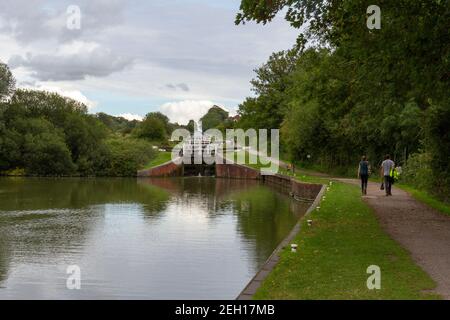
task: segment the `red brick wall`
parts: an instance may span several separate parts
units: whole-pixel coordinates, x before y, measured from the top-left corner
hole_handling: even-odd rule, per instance
[[[247,167],[235,164],[216,164],[216,177],[223,178],[246,179],[261,179],[260,171]]]
[[[182,165],[178,165],[172,162],[168,162],[168,163],[162,165],[151,169],[138,171],[138,177],[169,177],[182,176],[183,174],[183,169]]]
[[[301,198],[311,199],[315,199],[321,190],[323,185],[317,184],[303,183],[292,180],[292,184],[291,189],[294,195],[295,195]]]

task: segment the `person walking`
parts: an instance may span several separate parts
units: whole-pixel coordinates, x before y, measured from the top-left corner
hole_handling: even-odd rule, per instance
[[[380,171],[380,175],[383,177],[384,181],[384,186],[386,194],[386,196],[392,196],[392,185],[393,179],[391,176],[391,171],[395,169],[395,162],[390,159],[390,155],[388,153],[384,158],[384,160],[381,165]]]
[[[367,189],[368,181],[370,170],[370,165],[368,161],[366,156],[363,156],[359,164],[358,171],[358,176],[361,180],[361,187],[362,193],[363,195],[367,195]]]

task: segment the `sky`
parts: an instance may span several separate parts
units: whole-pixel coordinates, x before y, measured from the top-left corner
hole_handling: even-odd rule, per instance
[[[252,95],[250,81],[254,76],[253,70],[263,64],[272,52],[289,49],[294,45],[298,32],[280,17],[266,26],[251,23],[235,26],[234,20],[240,4],[238,0],[19,0],[0,0],[0,60],[10,66],[17,82],[17,87],[57,92],[85,103],[91,113],[103,112],[132,119],[140,119],[148,113],[158,111],[165,113],[174,122],[185,124],[191,119],[197,120],[215,103],[234,114],[239,104],[247,97]],[[80,20],[76,17],[73,5],[80,9]]]

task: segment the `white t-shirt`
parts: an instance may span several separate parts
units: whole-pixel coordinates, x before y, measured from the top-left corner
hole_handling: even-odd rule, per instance
[[[390,170],[394,168],[395,168],[395,164],[392,160],[388,159],[384,161],[383,161],[381,166],[382,166],[384,172],[384,176],[389,176],[390,174]]]

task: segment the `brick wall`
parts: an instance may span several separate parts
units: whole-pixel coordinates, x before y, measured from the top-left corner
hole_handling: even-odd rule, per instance
[[[259,171],[248,167],[235,164],[216,164],[216,177],[221,178],[245,179],[260,179],[261,176]]]
[[[243,179],[260,179],[266,184],[275,187],[279,190],[300,198],[314,200],[322,188],[322,185],[316,184],[304,183],[294,180],[287,176],[281,175],[261,175],[259,171],[245,166],[234,164],[216,164],[216,177],[220,178]]]
[[[170,177],[183,176],[183,167],[182,165],[178,165],[172,162],[168,162],[168,163],[162,165],[151,169],[138,171],[137,177]]]
[[[322,189],[322,185],[318,184],[303,183],[296,181],[292,180],[291,188],[291,192],[296,196],[301,198],[310,199],[314,200]]]
[[[217,164],[215,169],[217,178],[241,179],[262,180],[265,184],[273,186],[282,191],[300,198],[312,200],[316,198],[322,187],[322,185],[316,184],[304,183],[294,180],[287,176],[281,175],[261,175],[259,170],[244,166],[235,164]],[[138,177],[168,177],[183,176],[183,166],[170,162],[148,170],[143,170],[138,172]]]

